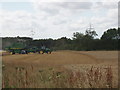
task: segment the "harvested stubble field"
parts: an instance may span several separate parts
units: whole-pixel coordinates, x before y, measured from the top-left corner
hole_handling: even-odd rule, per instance
[[[5,66],[3,66],[3,81],[2,79],[3,84],[3,88],[117,88],[118,84],[118,52],[116,51],[57,51],[50,54],[34,54],[22,55],[18,54],[14,55],[5,55],[2,57],[3,63]]]

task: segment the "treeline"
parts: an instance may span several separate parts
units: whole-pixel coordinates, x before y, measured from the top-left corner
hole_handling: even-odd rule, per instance
[[[120,33],[120,29],[112,28],[113,29],[109,29],[103,33],[103,35],[98,39],[95,38],[97,35],[96,31],[87,30],[86,29],[85,34],[78,32],[73,33],[73,35],[72,39],[64,37],[63,37],[56,39],[45,39],[33,40],[32,38],[28,37],[16,37],[10,38],[12,37],[7,37],[2,39],[3,43],[2,42],[3,46],[3,48],[4,50],[6,46],[7,47],[13,44],[14,43],[24,43],[26,47],[34,47],[34,46],[39,48],[40,47],[44,45],[45,46],[53,50],[79,50],[77,51],[82,50],[88,51],[93,50],[118,50],[119,48]]]
[[[29,37],[22,37],[16,36],[18,37],[6,37],[2,38],[2,49],[6,49],[4,48],[11,46],[16,43],[22,43],[26,46],[30,44],[29,43],[33,41],[33,39]]]

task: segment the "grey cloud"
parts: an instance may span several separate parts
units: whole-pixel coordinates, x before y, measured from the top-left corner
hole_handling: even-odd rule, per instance
[[[58,25],[67,23],[67,21],[63,20],[61,21],[59,21],[53,22],[54,25]]]
[[[64,10],[62,9],[67,10],[71,10],[69,11],[76,10],[87,9],[91,9],[93,4],[92,2],[53,2],[49,3],[46,2],[38,4],[37,8],[38,7],[37,9],[39,9],[39,11],[43,11],[49,14],[54,15],[59,14],[59,12],[61,9]]]
[[[55,15],[59,13],[59,8],[55,8],[58,7],[53,3],[49,3],[45,2],[43,3],[37,4],[37,10],[40,12],[45,12],[50,15]]]
[[[42,8],[41,10],[45,12],[46,12],[51,15],[55,15],[59,13],[59,11],[55,9],[47,8]]]
[[[96,8],[103,8],[110,9],[114,9],[118,8],[118,3],[116,2],[96,2]]]
[[[66,2],[62,3],[60,3],[58,4],[64,8],[73,9],[91,9],[91,8],[93,4],[92,2]]]

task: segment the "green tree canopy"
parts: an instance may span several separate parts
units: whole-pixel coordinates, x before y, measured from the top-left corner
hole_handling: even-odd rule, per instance
[[[120,34],[119,34],[117,29],[113,28],[114,29],[109,29],[106,31],[104,33],[101,38],[103,40],[110,39],[108,40],[115,39],[119,39],[120,38]]]
[[[73,33],[73,40],[77,39],[81,39],[85,36],[84,35],[83,33],[75,32],[77,33]]]
[[[86,30],[85,35],[86,36],[92,39],[99,34],[95,33],[97,32],[93,30],[94,31],[88,30]]]

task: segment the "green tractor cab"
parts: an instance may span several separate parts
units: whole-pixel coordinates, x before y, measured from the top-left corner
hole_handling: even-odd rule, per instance
[[[38,48],[36,47],[30,47],[32,48],[27,48],[27,52],[30,53],[35,53],[39,52]]]
[[[43,47],[41,47],[42,54],[47,53],[47,54],[51,54],[52,50],[51,52],[51,49]]]
[[[52,51],[48,48],[45,49],[47,50],[45,50],[47,54],[51,54]]]

